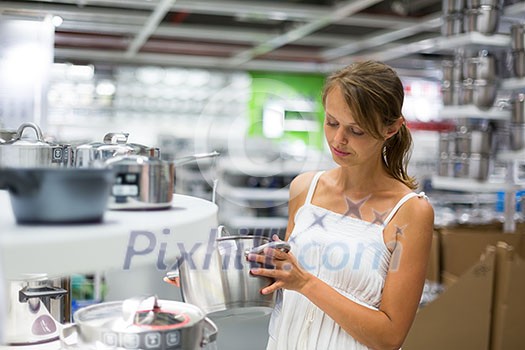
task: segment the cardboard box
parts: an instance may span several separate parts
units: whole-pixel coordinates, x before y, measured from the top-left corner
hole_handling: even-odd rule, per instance
[[[496,249],[489,246],[475,264],[452,285],[443,292],[437,299],[423,307],[417,312],[414,322],[403,346],[403,350],[489,350],[491,322],[491,311],[492,307]]]
[[[493,312],[491,332],[491,350],[525,350],[525,269],[524,250],[518,251],[504,242],[499,242],[497,246],[496,257],[496,265],[495,284],[493,302]],[[521,257],[518,253],[522,253]]]
[[[433,282],[440,283],[440,272],[441,268],[440,259],[440,239],[439,241],[440,236],[438,231],[434,231],[432,238],[432,242],[427,270],[426,279]]]
[[[445,286],[449,286],[455,281],[477,261],[488,245],[496,246],[499,240],[515,247],[520,251],[525,251],[525,229],[524,225],[519,225],[516,233],[503,233],[503,228],[501,224],[492,224],[490,225],[474,225],[470,226],[464,225],[448,228],[443,228],[439,230],[440,234],[439,238],[440,242],[441,281]]]

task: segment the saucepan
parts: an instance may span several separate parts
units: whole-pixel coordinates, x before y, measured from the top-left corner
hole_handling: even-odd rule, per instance
[[[155,296],[140,296],[121,301],[100,303],[82,308],[73,314],[74,323],[65,325],[61,330],[60,337],[63,348],[86,349],[142,349],[163,350],[186,349],[190,350],[203,348],[209,343],[215,341],[218,330],[215,324],[204,315],[203,311],[194,305],[170,300],[160,300]]]
[[[10,194],[11,205],[17,222],[22,224],[51,223],[69,223],[100,222],[107,207],[108,200],[111,186],[114,180],[114,174],[111,168],[86,169],[74,168],[0,168],[0,189],[7,189]]]
[[[257,235],[229,235],[223,226],[218,226],[215,242],[207,246],[201,246],[192,253],[179,259],[178,270],[167,272],[167,277],[171,279],[179,276],[180,280],[181,295],[184,301],[198,306],[208,314],[212,314],[217,317],[223,317],[236,314],[265,314],[271,312],[275,304],[275,293],[263,295],[261,289],[273,283],[272,278],[250,275],[250,268],[259,267],[259,263],[248,261],[247,257],[249,253],[260,253],[266,247],[288,251],[291,249],[289,243],[281,241],[270,241],[268,237]]]
[[[114,170],[116,178],[112,188],[109,204],[109,208],[117,210],[124,209],[165,209],[171,207],[174,190],[176,167],[202,159],[216,157],[220,154],[217,152],[197,154],[177,159],[173,161],[162,160],[156,157],[152,157],[137,155],[120,156],[108,159],[105,163]]]

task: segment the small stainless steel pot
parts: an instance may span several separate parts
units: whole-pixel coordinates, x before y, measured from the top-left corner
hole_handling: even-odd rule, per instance
[[[515,76],[520,78],[525,77],[525,50],[516,50],[512,52],[512,62],[514,74]]]
[[[450,14],[459,12],[463,11],[463,10],[465,6],[465,0],[442,0],[442,10],[443,14]]]
[[[492,107],[494,103],[497,93],[498,84],[496,82],[492,82],[483,80],[474,80],[473,98],[473,102],[478,108],[483,109],[488,109]]]
[[[156,148],[134,143],[127,143],[129,135],[128,133],[107,133],[104,137],[102,142],[94,142],[87,144],[77,146],[75,150],[75,167],[91,167],[98,164],[101,164],[110,159],[115,157],[131,155],[137,155],[155,158],[160,158],[160,150]]]
[[[115,176],[115,182],[112,187],[111,195],[109,203],[109,208],[114,210],[129,209],[165,209],[171,207],[174,190],[176,167],[202,159],[219,156],[219,152],[210,152],[212,153],[198,154],[181,158],[171,161],[162,160],[158,158],[136,155],[131,155],[119,157],[113,157],[106,161],[106,164],[114,170]]]
[[[511,49],[514,50],[524,50],[525,48],[525,24],[515,24],[511,26]]]
[[[516,124],[525,124],[525,94],[523,93],[518,93],[515,98],[511,100],[512,110],[511,119],[511,123]]]
[[[201,246],[192,252],[191,256],[186,256],[179,260],[179,269],[181,293],[185,301],[196,305],[203,309],[206,313],[221,316],[239,313],[269,313],[275,305],[275,297],[274,293],[267,295],[260,294],[261,289],[271,284],[273,280],[269,278],[250,275],[250,268],[260,265],[247,260],[247,254],[251,252],[258,254],[265,245],[285,251],[290,250],[290,245],[286,242],[270,242],[269,238],[257,235],[233,235],[227,234],[223,226],[219,226],[215,241],[207,246]]]
[[[10,140],[0,144],[0,167],[58,167],[65,166],[69,159],[64,164],[64,146],[47,142],[44,139],[42,131],[39,126],[33,123],[23,123],[17,130],[16,135]],[[23,134],[26,129],[32,129],[35,133],[36,138],[32,139],[27,138],[23,138]]]
[[[525,123],[517,124],[512,123],[510,126],[510,146],[512,150],[517,151],[522,149],[525,148]]]
[[[478,32],[487,35],[493,34],[497,31],[500,19],[501,10],[496,7],[485,5],[481,5],[475,8],[469,9],[465,11],[465,18],[464,22],[465,28],[465,32]]]
[[[463,33],[464,21],[464,17],[462,13],[455,13],[451,14],[443,15],[443,20],[441,30],[443,36],[450,36],[459,34]]]
[[[186,350],[201,349],[216,339],[218,330],[215,324],[204,315],[203,311],[194,305],[170,300],[158,300],[156,296],[130,298],[124,301],[106,302],[85,307],[75,312],[73,316],[74,323],[64,326],[60,333],[60,338],[63,346],[67,349],[71,347],[86,349],[141,349],[164,350],[182,349]],[[76,333],[78,341],[73,340]]]
[[[460,157],[456,158],[455,163],[454,169],[456,177],[465,178],[469,178],[479,180],[486,180],[489,176],[491,161],[490,157],[487,155],[475,154],[473,153],[466,157]]]

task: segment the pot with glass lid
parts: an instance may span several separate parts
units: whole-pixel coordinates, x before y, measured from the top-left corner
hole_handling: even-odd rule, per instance
[[[151,349],[156,350],[199,349],[216,340],[218,330],[216,326],[210,319],[206,318],[203,311],[195,305],[169,300],[160,300],[155,296],[141,296],[121,301],[100,303],[82,308],[75,312],[73,316],[74,323],[65,325],[61,331],[60,336],[62,346],[66,349],[74,348],[91,349]]]

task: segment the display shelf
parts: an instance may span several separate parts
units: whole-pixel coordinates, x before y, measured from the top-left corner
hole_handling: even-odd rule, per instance
[[[454,191],[482,193],[497,192],[505,190],[520,188],[516,185],[512,185],[502,182],[479,181],[479,180],[467,178],[446,177],[438,176],[432,176],[431,180],[433,189],[437,189]]]
[[[518,78],[514,77],[516,78],[510,78],[502,80],[501,83],[500,88],[503,90],[516,90],[525,89],[525,78]]]
[[[501,49],[510,47],[511,40],[509,34],[502,34],[486,35],[476,32],[469,32],[456,35],[436,38],[435,46],[431,49],[435,52],[444,51],[452,51],[458,49]]]
[[[478,118],[496,120],[510,120],[510,111],[501,109],[496,107],[491,108],[487,110],[483,110],[473,105],[464,105],[460,106],[444,106],[439,115],[444,119],[471,118]]]
[[[237,200],[246,201],[269,201],[284,202],[288,201],[289,197],[289,192],[288,187],[276,189],[272,188],[249,188],[235,187],[222,183],[224,184],[220,185],[219,194],[225,197]]]
[[[126,211],[106,211],[103,223],[76,225],[18,225],[11,210],[7,191],[0,190],[0,208],[4,208],[0,213],[0,257],[6,278],[15,277],[25,273],[46,273],[51,276],[62,276],[77,273],[89,273],[111,269],[124,269],[139,265],[150,264],[160,266],[159,261],[167,264],[180,255],[181,247],[190,251],[194,245],[200,242],[206,243],[209,239],[210,230],[218,225],[218,208],[214,203],[198,198],[175,194],[172,207],[166,210]],[[129,262],[126,267],[126,257]]]
[[[497,154],[497,158],[498,160],[507,161],[520,161],[525,163],[525,149],[520,149],[522,150],[514,151],[501,151]]]

